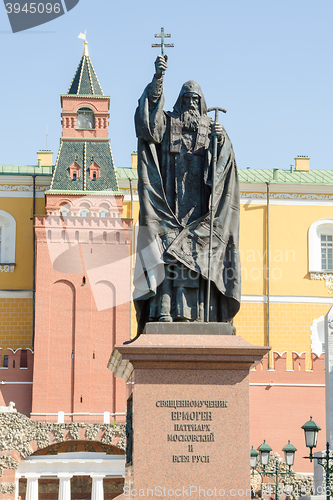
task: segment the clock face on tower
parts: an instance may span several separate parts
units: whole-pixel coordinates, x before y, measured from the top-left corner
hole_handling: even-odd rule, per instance
[[[94,113],[90,108],[85,107],[81,108],[77,111],[77,129],[93,129],[95,128],[94,117]]]

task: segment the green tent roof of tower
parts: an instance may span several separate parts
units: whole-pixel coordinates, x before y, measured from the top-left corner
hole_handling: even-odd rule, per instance
[[[81,59],[75,74],[68,91],[68,94],[73,95],[89,95],[102,96],[104,95],[96,74],[88,54],[84,53]]]
[[[70,192],[74,193],[84,191],[93,192],[110,191],[115,192],[119,190],[115,172],[112,154],[109,142],[79,141],[61,141],[60,148],[49,192],[55,191]],[[80,175],[75,179],[70,178],[70,168],[75,162],[80,168]],[[90,179],[90,169],[93,165],[97,165],[100,170],[100,178],[94,179]]]

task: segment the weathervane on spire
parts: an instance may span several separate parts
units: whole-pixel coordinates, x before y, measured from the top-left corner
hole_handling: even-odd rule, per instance
[[[161,28],[161,33],[159,34],[155,34],[155,38],[161,38],[161,43],[159,44],[152,44],[152,47],[160,47],[161,49],[161,54],[165,59],[167,62],[168,57],[169,56],[165,55],[164,48],[167,47],[174,47],[174,44],[166,44],[164,41],[165,38],[170,38],[171,36],[171,34],[165,34],[164,31],[164,27]]]
[[[83,55],[85,56],[89,56],[88,49],[88,43],[86,37],[86,31],[85,29],[85,33],[80,33],[78,37],[79,39],[83,39],[84,41],[84,50]]]

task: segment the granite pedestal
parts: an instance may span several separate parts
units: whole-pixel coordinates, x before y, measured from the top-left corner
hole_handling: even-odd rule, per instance
[[[130,469],[132,479],[125,492],[127,498],[146,498],[150,497],[199,499],[205,497],[250,498],[250,434],[249,411],[249,371],[252,364],[260,361],[270,348],[251,345],[233,332],[231,325],[225,325],[230,334],[219,334],[217,330],[222,327],[211,325],[213,334],[209,334],[209,325],[201,325],[205,334],[200,334],[200,324],[196,324],[191,335],[190,324],[184,324],[184,335],[180,324],[149,324],[145,333],[130,344],[115,347],[108,366],[118,377],[132,378],[133,418],[133,454]]]

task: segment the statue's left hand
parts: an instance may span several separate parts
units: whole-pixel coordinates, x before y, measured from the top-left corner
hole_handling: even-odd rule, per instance
[[[212,130],[211,128],[212,135],[216,135],[219,139],[220,138],[223,136],[223,130],[224,130],[222,125],[218,122],[213,122],[212,125]]]

